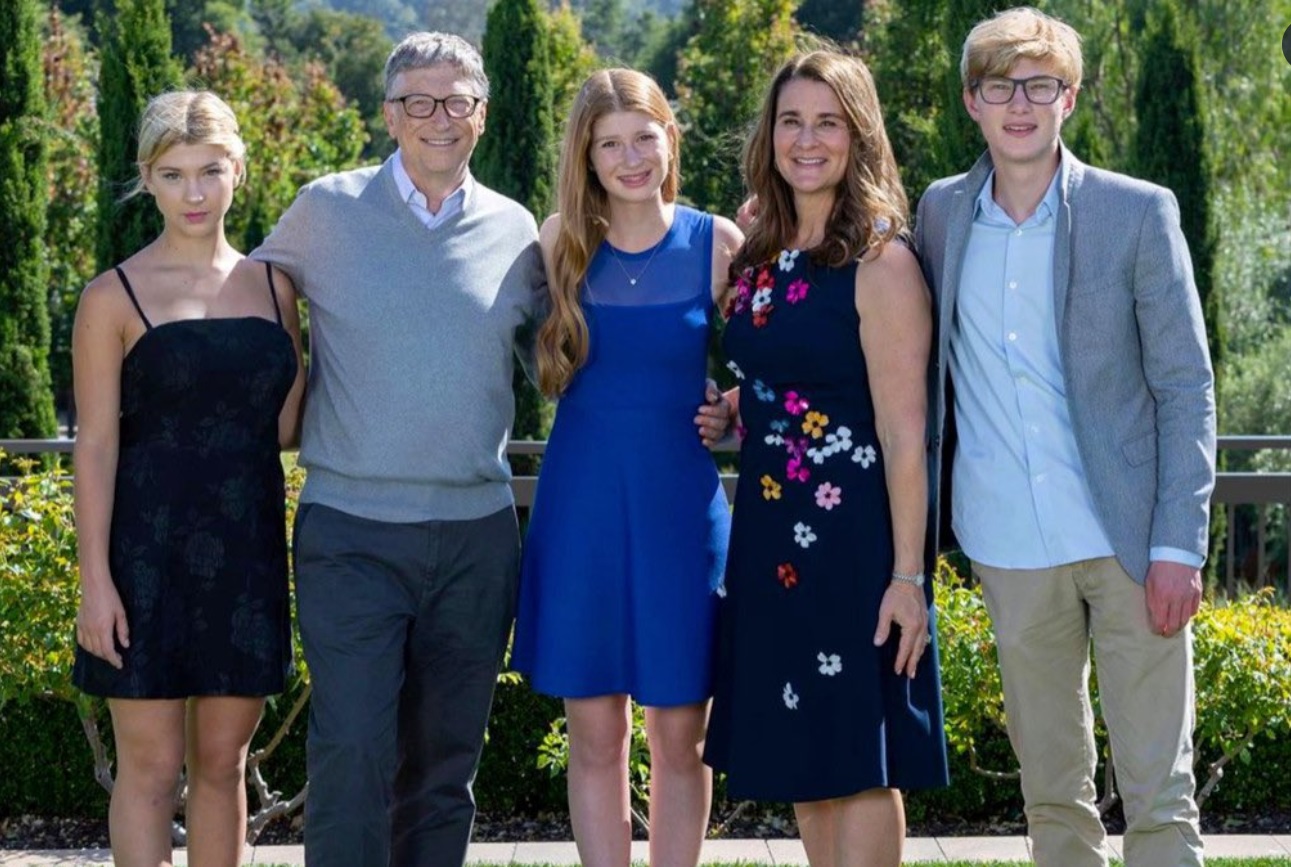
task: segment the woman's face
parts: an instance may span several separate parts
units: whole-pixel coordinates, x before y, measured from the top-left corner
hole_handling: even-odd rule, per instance
[[[782,85],[778,94],[773,133],[773,147],[776,170],[797,195],[831,194],[845,176],[850,152],[851,136],[840,101],[832,88],[821,82],[804,78],[793,78]]]
[[[593,125],[589,156],[594,173],[610,199],[628,202],[643,202],[659,197],[669,170],[669,129],[642,111],[621,111],[607,114],[599,118]]]
[[[145,187],[154,197],[168,228],[190,235],[200,236],[219,229],[231,203],[240,167],[221,146],[210,144],[177,144],[163,152],[146,171]]]

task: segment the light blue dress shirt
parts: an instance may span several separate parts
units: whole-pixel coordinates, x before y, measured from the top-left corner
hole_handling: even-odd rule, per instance
[[[403,164],[401,151],[397,150],[394,155],[393,176],[402,198],[409,206],[417,218],[429,229],[433,229],[462,211],[467,197],[474,183],[472,175],[468,171],[462,184],[445,199],[437,213],[430,211],[425,195],[418,190]]]
[[[975,201],[974,219],[964,258],[950,340],[950,369],[954,382],[958,444],[953,464],[952,520],[961,547],[972,560],[997,568],[1020,569],[1050,568],[1115,553],[1098,518],[1079,455],[1066,396],[1054,307],[1053,258],[1061,186],[1067,182],[1067,165],[1062,163],[1036,211],[1019,225],[993,200],[993,172]],[[1202,561],[1189,551],[1154,546],[1150,559],[1178,561],[1198,568]]]

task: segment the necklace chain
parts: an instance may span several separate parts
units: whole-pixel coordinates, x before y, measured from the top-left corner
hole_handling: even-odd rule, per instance
[[[613,244],[607,242],[607,246],[610,252],[612,257],[626,277],[631,286],[635,286],[640,278],[645,275],[659,249],[663,244],[663,238],[652,247],[651,253],[644,266],[634,277],[628,270],[618,255]]]

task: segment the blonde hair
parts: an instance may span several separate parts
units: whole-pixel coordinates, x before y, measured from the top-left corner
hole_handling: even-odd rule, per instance
[[[124,198],[129,199],[145,191],[144,178],[158,160],[174,145],[215,145],[223,148],[236,167],[235,186],[244,181],[246,149],[234,111],[221,99],[210,91],[173,91],[153,97],[145,107],[140,122],[136,163],[139,174]]]
[[[552,256],[552,273],[548,274],[552,311],[538,332],[537,351],[540,390],[552,398],[563,393],[577,370],[585,363],[588,350],[588,328],[582,308],[580,291],[593,255],[607,234],[609,213],[608,196],[591,168],[591,145],[594,125],[599,119],[613,112],[641,112],[667,128],[669,160],[661,191],[664,202],[675,202],[679,186],[679,135],[672,110],[659,86],[650,76],[634,70],[618,68],[596,71],[585,81],[577,95],[566,128],[559,165],[558,205],[561,221]]]
[[[838,185],[832,213],[826,223],[824,240],[812,252],[812,260],[836,268],[860,257],[867,249],[879,246],[904,233],[908,222],[908,203],[885,128],[872,75],[862,60],[827,49],[794,56],[781,67],[769,85],[755,127],[745,147],[743,166],[748,190],[758,198],[759,212],[732,267],[735,273],[770,260],[794,238],[797,220],[792,187],[782,178],[775,164],[774,136],[780,92],[789,81],[803,79],[822,83],[830,87],[838,99],[850,134],[850,150],[843,178]]]
[[[1080,36],[1074,28],[1062,21],[1031,7],[1019,7],[1002,11],[976,24],[968,35],[964,44],[960,66],[961,79],[965,88],[971,89],[984,76],[1004,76],[1020,61],[1025,59],[1053,64],[1057,75],[1073,89],[1080,87],[1083,74],[1083,62]]]

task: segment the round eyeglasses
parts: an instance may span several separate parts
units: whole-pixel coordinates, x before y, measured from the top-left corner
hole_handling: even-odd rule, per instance
[[[1006,104],[1012,100],[1019,86],[1030,103],[1040,105],[1052,104],[1069,85],[1065,81],[1053,76],[1042,75],[1021,79],[998,76],[987,76],[977,80],[976,89],[981,99],[988,104]]]
[[[441,104],[449,118],[462,119],[472,116],[482,99],[471,95],[456,94],[441,98],[423,94],[409,94],[400,97],[388,98],[386,102],[396,102],[401,103],[406,114],[412,118],[423,119],[432,117]]]

